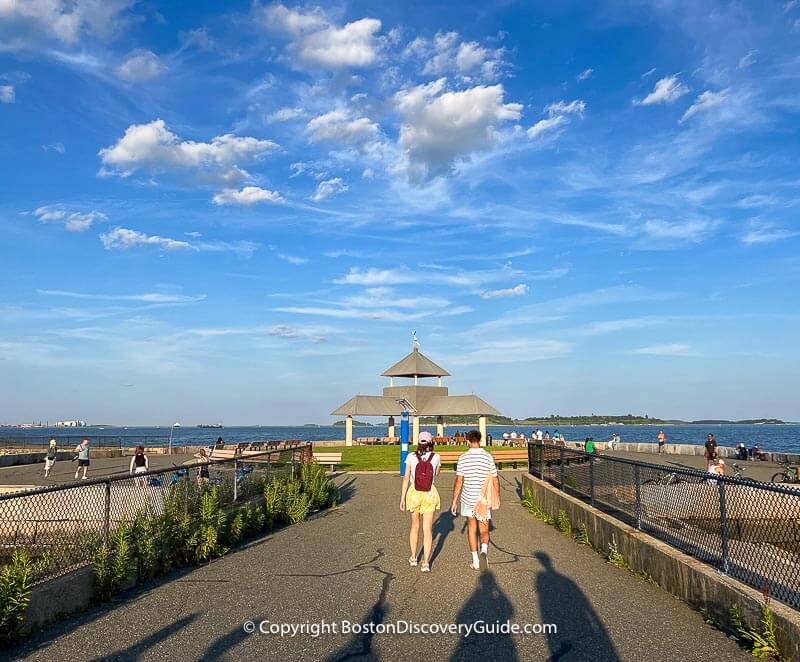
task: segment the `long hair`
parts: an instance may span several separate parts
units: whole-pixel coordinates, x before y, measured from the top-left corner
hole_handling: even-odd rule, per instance
[[[433,453],[434,445],[432,441],[424,443],[426,453],[427,452]],[[419,444],[415,453],[419,462],[422,458],[421,446],[424,444]]]

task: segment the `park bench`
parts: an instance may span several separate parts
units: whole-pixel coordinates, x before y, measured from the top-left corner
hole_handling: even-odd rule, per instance
[[[334,468],[342,463],[342,452],[315,452],[313,455],[313,461],[318,464],[323,465],[327,465]]]
[[[517,450],[506,450],[490,451],[497,465],[507,464],[510,463],[516,470],[518,463],[527,463],[528,457],[527,450],[523,449]],[[455,465],[464,451],[445,451],[439,453],[442,465]]]

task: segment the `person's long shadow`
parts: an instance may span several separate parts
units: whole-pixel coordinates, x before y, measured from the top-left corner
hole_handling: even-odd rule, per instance
[[[455,528],[455,518],[448,509],[442,512],[434,523],[432,532],[434,540],[434,546],[431,555],[430,563],[433,563],[442,550],[446,538]]]
[[[456,618],[458,624],[471,624],[484,620],[485,628],[497,628],[497,624],[512,620],[514,609],[511,602],[499,586],[493,573],[485,569],[479,577],[478,584],[471,596],[463,605]],[[451,662],[466,660],[498,659],[510,662],[516,662],[519,658],[516,644],[510,634],[494,633],[477,634],[472,632],[468,637],[462,634],[455,650],[450,658]]]
[[[149,651],[160,643],[174,636],[180,636],[178,633],[184,628],[194,622],[201,615],[198,613],[193,613],[166,625],[155,632],[139,640],[130,646],[96,658],[92,658],[92,662],[99,662],[107,660],[135,660],[147,657]]]
[[[554,624],[557,628],[557,632],[547,632],[546,636],[551,656],[548,661],[571,660],[616,661],[620,659],[612,641],[601,620],[582,591],[575,582],[555,569],[549,554],[539,551],[534,554],[544,568],[536,576],[536,586],[539,602],[541,623],[546,624]]]

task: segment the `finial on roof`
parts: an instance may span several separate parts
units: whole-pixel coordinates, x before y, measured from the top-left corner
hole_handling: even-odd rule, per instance
[[[420,347],[420,344],[417,336],[416,331],[412,331],[412,349],[415,351],[419,351]]]

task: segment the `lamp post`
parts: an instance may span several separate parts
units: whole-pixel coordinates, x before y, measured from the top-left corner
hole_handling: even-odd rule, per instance
[[[176,422],[171,426],[170,430],[169,443],[169,449],[168,454],[171,455],[172,453],[172,446],[173,434],[174,430],[176,427],[180,427],[180,422]]]

